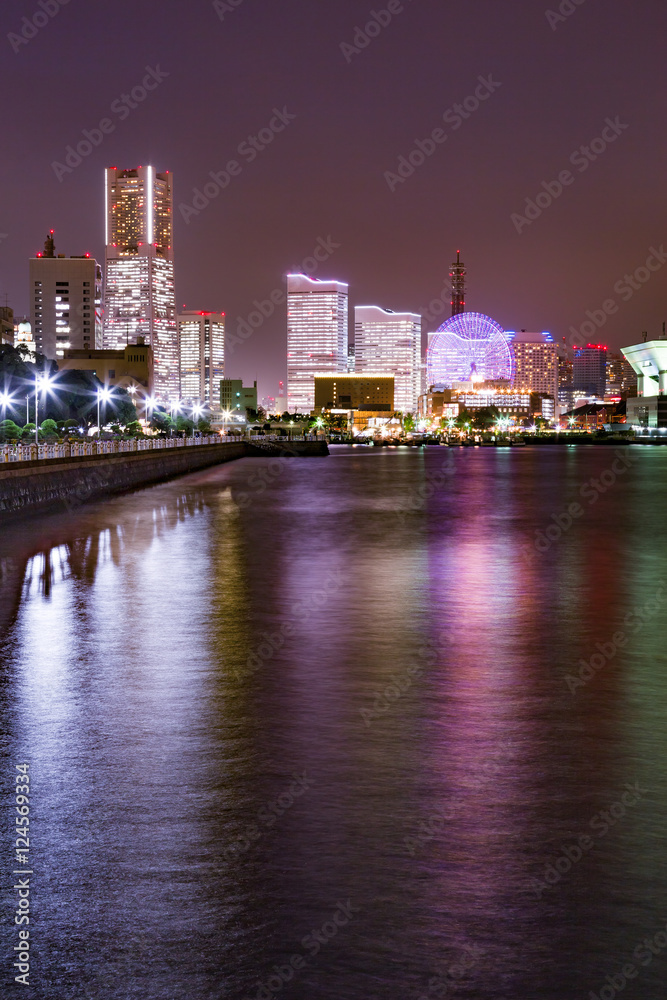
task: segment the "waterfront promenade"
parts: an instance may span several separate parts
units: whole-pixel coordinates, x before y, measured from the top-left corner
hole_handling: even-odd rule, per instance
[[[0,514],[3,518],[26,515],[50,509],[71,509],[86,502],[155,483],[243,457],[303,457],[329,454],[326,440],[312,436],[290,439],[275,437],[253,437],[225,441],[218,435],[206,435],[197,438],[145,439],[122,441],[100,441],[5,447],[0,450]]]

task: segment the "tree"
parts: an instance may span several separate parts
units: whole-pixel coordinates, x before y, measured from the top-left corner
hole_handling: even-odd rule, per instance
[[[111,400],[107,405],[108,408],[107,412],[111,411],[116,422],[123,426],[125,426],[137,420],[137,414],[136,407],[126,389],[122,387],[114,387]]]
[[[150,422],[151,427],[161,433],[167,435],[174,427],[174,422],[168,414],[159,410],[155,410],[152,415]]]
[[[475,413],[473,419],[473,425],[482,431],[487,430],[496,423],[500,415],[499,410],[493,406],[478,409]]]
[[[414,431],[415,427],[415,421],[414,417],[412,413],[408,413],[403,416],[402,424],[404,431],[409,432]]]
[[[35,423],[28,423],[21,429],[21,436],[23,440],[34,440],[36,427]]]
[[[0,441],[16,441],[21,435],[21,428],[13,421],[9,419],[0,421]]]
[[[40,424],[40,433],[47,439],[53,439],[58,437],[58,428],[56,422],[52,419],[47,418]]]
[[[180,433],[184,433],[189,436],[194,432],[194,423],[192,419],[184,416],[178,416],[176,420],[175,427],[176,431]]]
[[[461,407],[458,415],[455,420],[455,424],[459,429],[463,429],[466,424],[470,423],[472,419],[472,415],[465,407]]]

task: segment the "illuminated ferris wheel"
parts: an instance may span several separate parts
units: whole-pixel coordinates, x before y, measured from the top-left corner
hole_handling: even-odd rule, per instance
[[[452,317],[439,328],[430,341],[427,357],[427,370],[428,386],[437,385],[451,386],[453,382],[500,380],[511,381],[514,375],[514,358],[508,336],[501,326],[487,315],[469,312],[462,312]]]

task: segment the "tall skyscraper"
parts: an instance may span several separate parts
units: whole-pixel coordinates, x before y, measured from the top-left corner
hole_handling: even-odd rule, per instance
[[[417,314],[406,312],[399,313],[376,306],[357,306],[355,310],[355,372],[361,374],[376,372],[385,372],[394,374],[394,406],[397,411],[416,413],[418,396],[421,390],[421,317]]]
[[[607,346],[589,344],[585,347],[576,349],[574,353],[573,364],[573,388],[584,392],[588,395],[603,399],[605,394],[606,382]]]
[[[180,393],[182,398],[194,402],[219,404],[220,382],[224,377],[224,347],[225,313],[217,312],[185,311],[177,316],[179,343],[180,369]]]
[[[172,175],[168,172],[158,173],[151,165],[132,169],[109,168],[105,172],[106,221],[106,275],[104,344],[107,349],[120,349],[142,337],[153,349],[155,361],[155,393],[160,399],[179,398],[179,363],[174,286],[173,249],[173,209]]]
[[[558,400],[559,368],[558,363],[558,349],[549,333],[530,333],[523,330],[511,334],[511,345],[515,361],[514,388],[519,392],[538,393],[547,394],[556,401]]]
[[[53,360],[62,358],[66,349],[93,349],[102,347],[102,273],[100,265],[89,254],[70,257],[55,253],[54,233],[49,231],[44,246],[44,252],[29,260],[30,322],[36,351]]]
[[[288,324],[287,343],[288,397],[289,411],[310,413],[314,406],[314,373],[347,372],[348,366],[348,285],[339,281],[314,279],[302,274],[291,274],[287,276],[288,290]]]

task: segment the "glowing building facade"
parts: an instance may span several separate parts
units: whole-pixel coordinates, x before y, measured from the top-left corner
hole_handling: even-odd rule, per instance
[[[172,176],[169,172],[159,173],[151,166],[122,170],[110,168],[105,171],[106,222],[106,274],[104,344],[106,349],[120,349],[142,337],[153,349],[155,360],[155,394],[162,400],[179,397],[179,362],[175,302],[173,256]]]
[[[427,357],[427,387],[436,386],[450,387],[456,382],[460,383],[498,381],[512,381],[514,376],[514,356],[511,349],[509,336],[497,322],[483,314],[464,312],[451,317],[436,333],[430,334]]]
[[[406,413],[415,413],[421,388],[421,316],[411,313],[398,313],[375,306],[355,306],[355,342],[354,346],[355,372],[361,375],[374,372],[392,373],[394,377],[394,404],[396,410]]]
[[[519,392],[547,394],[556,401],[558,400],[559,368],[558,361],[558,349],[549,333],[529,333],[525,331],[507,333],[511,340],[511,346],[514,358],[514,388]]]
[[[586,347],[575,349],[573,361],[573,390],[580,390],[588,395],[603,399],[606,391],[607,369],[607,358],[608,348],[604,345],[587,344]]]
[[[219,383],[224,377],[224,351],[225,313],[217,312],[185,311],[177,316],[179,347],[180,369],[180,394],[183,399],[191,402],[214,403],[218,407]]]
[[[53,360],[62,358],[66,349],[94,349],[102,345],[102,273],[100,265],[89,254],[71,257],[56,255],[53,234],[50,230],[44,245],[44,252],[29,260],[30,323],[36,351]]]
[[[291,412],[309,413],[314,408],[314,373],[348,372],[348,284],[333,280],[329,281],[314,279],[302,274],[291,274],[287,276],[288,294],[287,368],[288,372],[288,407]]]

